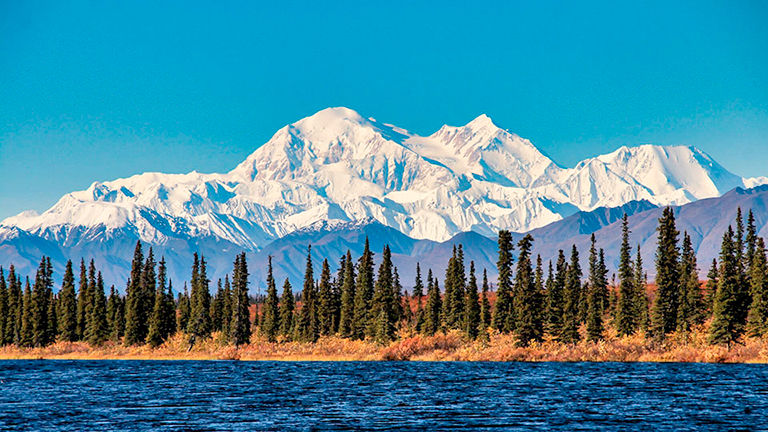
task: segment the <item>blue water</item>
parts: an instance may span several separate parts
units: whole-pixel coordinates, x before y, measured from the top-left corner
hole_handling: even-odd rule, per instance
[[[450,430],[542,430],[758,430],[768,428],[768,365],[572,363],[510,363],[286,362],[0,361],[0,430],[138,430]]]

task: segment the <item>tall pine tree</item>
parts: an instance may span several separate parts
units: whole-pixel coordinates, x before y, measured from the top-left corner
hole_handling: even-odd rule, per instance
[[[668,207],[664,209],[657,228],[658,234],[656,257],[656,279],[657,291],[652,310],[651,321],[651,335],[658,340],[664,339],[667,334],[676,330],[677,324],[678,309],[680,304],[680,283],[678,239],[678,232],[675,225],[675,217],[672,209]]]
[[[512,241],[512,236],[510,232],[506,230],[499,231],[498,246],[498,258],[497,265],[498,273],[497,296],[492,318],[492,326],[504,334],[515,329],[515,322],[513,297],[512,268],[513,261],[512,252],[514,248]]]

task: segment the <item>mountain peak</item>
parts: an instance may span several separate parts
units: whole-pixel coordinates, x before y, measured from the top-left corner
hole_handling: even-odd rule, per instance
[[[493,122],[491,118],[485,114],[480,114],[480,115],[465,125],[465,127],[473,129],[491,128],[500,129]]]

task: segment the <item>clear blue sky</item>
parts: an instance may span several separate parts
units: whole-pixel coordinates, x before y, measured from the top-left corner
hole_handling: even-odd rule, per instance
[[[362,2],[207,2],[39,2],[31,1],[0,1],[0,219],[26,209],[45,210],[66,192],[86,188],[93,180],[106,180],[146,171],[228,171],[284,125],[328,106],[344,106],[425,135],[445,124],[462,125],[481,113],[489,114],[497,124],[530,139],[562,165],[571,166],[580,159],[627,145],[646,143],[697,145],[738,175],[768,175],[768,1],[623,2],[502,2],[477,5],[472,2],[389,2],[379,7]]]

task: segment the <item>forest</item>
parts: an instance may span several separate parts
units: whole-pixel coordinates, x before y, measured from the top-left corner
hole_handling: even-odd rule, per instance
[[[21,348],[45,347],[58,342],[83,342],[92,347],[111,345],[160,347],[172,338],[183,338],[189,349],[211,338],[235,348],[250,344],[313,343],[326,336],[385,346],[411,335],[459,334],[464,341],[486,341],[495,335],[510,335],[506,342],[522,348],[545,341],[561,344],[601,341],[609,333],[619,337],[641,337],[648,344],[661,344],[672,334],[686,342],[691,336],[705,334],[707,343],[732,348],[746,337],[761,338],[768,333],[768,264],[764,239],[757,235],[751,210],[744,221],[741,210],[723,235],[719,258],[708,264],[707,280],[699,280],[699,267],[689,233],[677,231],[674,212],[667,207],[658,221],[654,282],[649,285],[639,249],[633,249],[626,214],[623,219],[620,260],[616,274],[610,279],[603,252],[592,235],[586,269],[582,269],[579,249],[560,250],[556,262],[543,263],[541,257],[531,255],[534,238],[527,234],[515,242],[509,230],[498,232],[497,280],[489,281],[486,270],[465,261],[462,245],[456,245],[445,269],[417,269],[416,278],[405,289],[386,245],[376,267],[367,240],[363,254],[355,259],[349,252],[338,258],[338,271],[332,272],[328,258],[323,260],[319,277],[315,276],[309,245],[303,284],[297,291],[286,278],[279,291],[269,258],[265,296],[249,297],[249,273],[245,252],[236,256],[231,273],[211,287],[205,257],[193,254],[189,284],[178,290],[166,276],[166,263],[137,242],[124,295],[112,285],[107,292],[103,278],[93,261],[67,262],[61,285],[55,290],[51,260],[43,256],[34,279],[17,274],[12,264],[6,273],[0,266],[0,345]]]

